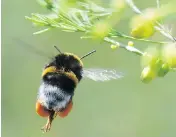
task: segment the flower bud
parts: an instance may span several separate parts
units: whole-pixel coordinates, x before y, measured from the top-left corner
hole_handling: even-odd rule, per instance
[[[120,44],[116,44],[118,45],[111,45],[111,49],[114,50],[118,48]]]
[[[158,58],[155,63],[155,67],[154,65],[156,72],[158,72],[160,70],[163,64],[163,61],[159,58]]]
[[[136,38],[147,38],[153,35],[154,33],[154,29],[153,25],[149,24],[143,25],[138,24],[140,25],[136,26],[133,30],[132,28],[131,35],[132,36]]]
[[[141,79],[143,83],[148,83],[155,78],[155,71],[151,68],[153,67],[148,66],[146,67],[142,70],[141,77]]]
[[[133,41],[129,41],[128,44],[128,46],[134,46],[134,45]]]
[[[159,69],[157,74],[159,77],[163,77],[169,72],[170,68],[168,64],[166,62],[164,65],[163,63],[160,69]]]
[[[131,35],[136,38],[147,38],[153,35],[155,31],[154,26],[154,21],[158,19],[158,17],[157,13],[155,9],[146,9],[148,10],[144,11],[144,13],[140,15],[138,15],[132,18],[131,24],[132,32],[131,30]]]
[[[142,24],[137,24],[132,28],[131,35],[132,36],[136,38],[147,38],[153,35],[155,31],[154,28],[153,24],[151,23],[143,23],[145,24],[140,23]]]

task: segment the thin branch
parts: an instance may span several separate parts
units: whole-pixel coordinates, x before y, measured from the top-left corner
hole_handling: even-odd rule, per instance
[[[157,44],[166,44],[170,42],[165,42],[155,41],[144,39],[140,39],[133,37],[120,33],[116,31],[113,31],[115,32],[110,35],[112,37],[118,37],[130,40],[140,41],[145,42]]]
[[[145,54],[143,52],[139,50],[134,47],[130,46],[126,46],[122,44],[119,45],[119,42],[116,41],[107,37],[106,38],[105,36],[104,41],[109,43],[112,44],[119,46],[119,47],[124,49],[128,51],[136,54],[141,56]]]

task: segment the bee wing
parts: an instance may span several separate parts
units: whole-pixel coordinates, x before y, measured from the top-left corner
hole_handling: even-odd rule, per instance
[[[22,47],[23,49],[27,50],[34,55],[36,55],[46,59],[46,58],[50,59],[53,57],[51,57],[46,53],[40,49],[36,48],[36,46],[34,46],[26,42],[21,39],[17,38],[13,38],[13,39],[17,45]]]
[[[83,72],[83,76],[84,78],[88,78],[95,81],[103,81],[101,82],[106,81],[108,81],[114,79],[119,79],[123,77],[124,76],[122,72],[118,72],[117,70],[111,69],[107,69],[95,68],[91,68],[89,69],[84,69]]]

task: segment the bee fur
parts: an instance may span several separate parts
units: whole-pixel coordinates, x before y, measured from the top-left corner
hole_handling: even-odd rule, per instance
[[[82,74],[83,64],[79,57],[71,53],[63,53],[54,57],[45,67],[42,74],[42,79],[37,98],[44,107],[48,110],[58,112],[62,111],[72,99],[74,95],[74,91],[78,83],[82,78]]]

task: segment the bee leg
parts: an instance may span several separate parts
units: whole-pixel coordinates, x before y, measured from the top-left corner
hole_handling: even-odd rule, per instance
[[[50,131],[52,122],[55,117],[56,117],[56,113],[53,111],[52,110],[49,116],[46,124],[41,130],[43,130],[43,133]]]

